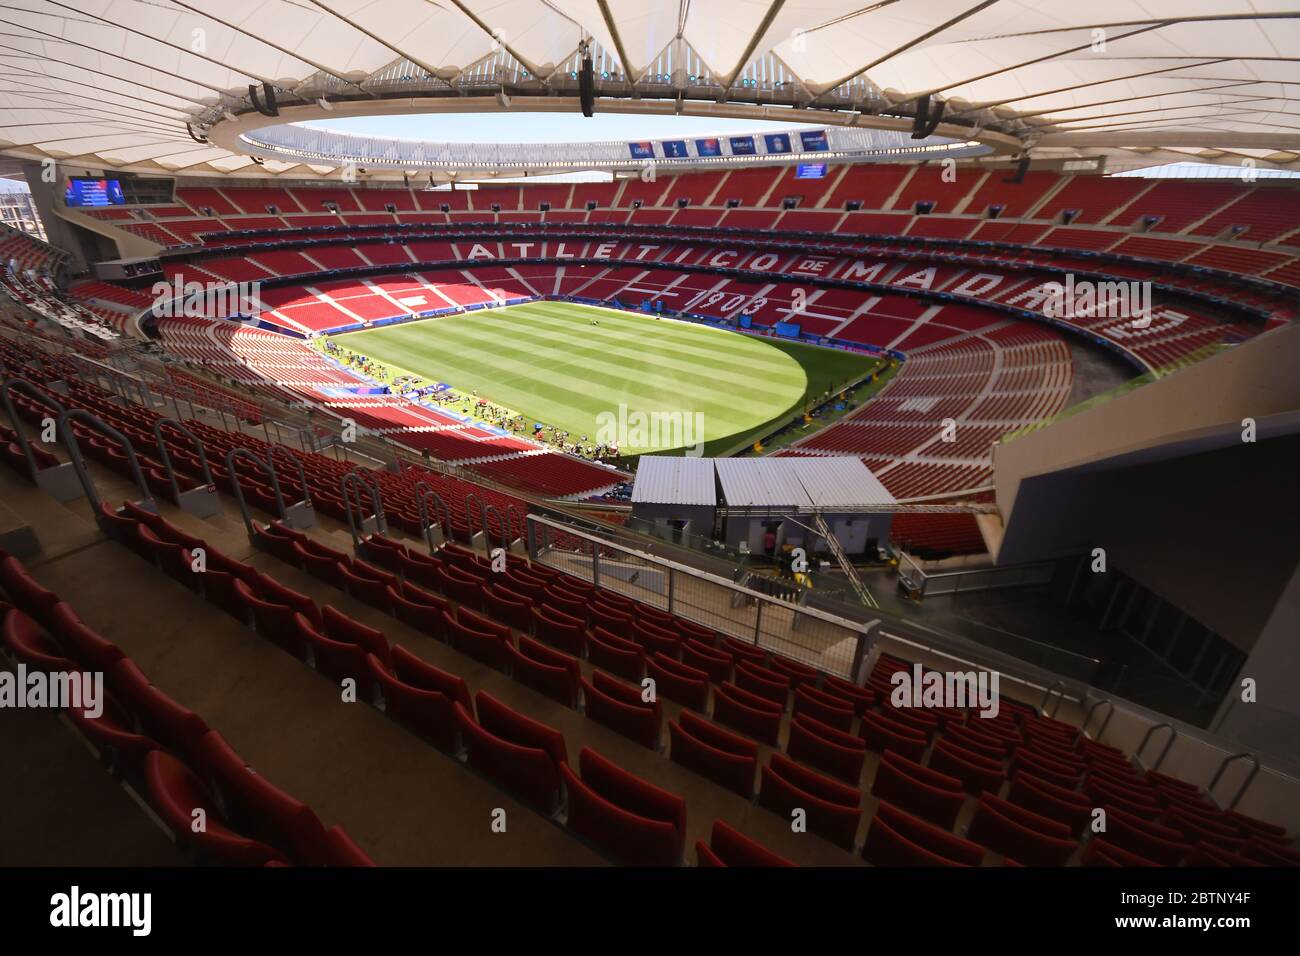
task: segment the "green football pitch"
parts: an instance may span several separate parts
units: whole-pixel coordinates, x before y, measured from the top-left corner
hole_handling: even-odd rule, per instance
[[[882,363],[868,356],[616,310],[567,303],[537,302],[332,336],[330,341],[388,366],[398,374],[412,374],[495,403],[536,422],[596,441],[615,441],[615,423],[622,421],[620,453],[670,452],[703,439],[705,454],[721,454],[746,445],[824,396],[862,378]]]

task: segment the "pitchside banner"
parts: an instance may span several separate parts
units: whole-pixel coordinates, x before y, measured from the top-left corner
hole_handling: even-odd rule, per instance
[[[829,148],[827,134],[823,129],[819,131],[800,131],[800,138],[804,152],[812,152],[827,151]]]
[[[766,146],[767,153],[788,153],[792,152],[791,141],[789,134],[782,133],[780,134],[766,134],[764,138]]]

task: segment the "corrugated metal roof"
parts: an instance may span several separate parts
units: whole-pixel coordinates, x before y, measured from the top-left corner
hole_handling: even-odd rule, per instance
[[[894,497],[859,459],[851,457],[816,457],[703,459],[671,456],[645,456],[640,459],[632,494],[632,503],[696,505],[712,506],[721,503],[734,507],[809,508],[864,507],[894,504]],[[720,502],[715,488],[715,469],[722,493]]]
[[[797,465],[796,473],[813,505],[828,509],[837,506],[857,507],[894,504],[895,498],[859,459],[847,457],[820,457],[816,458],[794,458],[780,459]]]
[[[802,507],[809,505],[809,498],[792,466],[797,459],[767,458],[749,458],[745,459],[717,459],[716,466],[726,504],[735,507]]]
[[[679,456],[642,456],[639,461],[632,493],[632,503],[693,505],[714,507],[717,503],[714,466],[714,460]]]
[[[789,457],[785,458],[719,459],[716,464],[726,504],[735,507],[815,507],[829,509],[837,507],[865,507],[894,504],[895,499],[859,459],[848,457]]]

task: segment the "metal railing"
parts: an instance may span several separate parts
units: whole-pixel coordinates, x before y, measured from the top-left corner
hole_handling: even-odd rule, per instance
[[[681,618],[848,680],[858,676],[869,652],[876,621],[859,622],[767,595],[722,577],[592,535],[543,515],[528,515],[528,552],[532,560],[599,587],[641,602]]]
[[[906,590],[916,601],[925,597],[1050,583],[1055,573],[1056,563],[1050,562],[937,572],[928,572],[904,552],[899,552],[898,578]]]

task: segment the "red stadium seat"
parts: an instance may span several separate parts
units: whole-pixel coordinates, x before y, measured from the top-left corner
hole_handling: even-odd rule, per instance
[[[509,707],[484,691],[479,691],[475,696],[479,719],[482,726],[490,732],[513,743],[542,749],[556,765],[567,763],[567,751],[564,738],[560,731],[533,719]]]
[[[661,706],[658,701],[650,702],[644,701],[638,688],[622,684],[596,670],[590,682],[583,680],[581,684],[584,693],[586,716],[650,749],[658,749],[662,715]]]
[[[317,628],[322,627],[322,620],[319,608],[311,598],[287,587],[270,577],[259,572],[256,577],[256,585],[250,584],[255,594],[264,601],[288,606],[305,617]]]
[[[681,659],[684,664],[706,673],[712,683],[722,683],[731,679],[733,668],[733,659],[731,655],[717,650],[711,645],[704,644],[692,637],[687,637],[681,645]]]
[[[495,631],[482,631],[462,623],[449,613],[444,612],[444,622],[451,645],[459,651],[496,669],[502,671],[506,669],[508,658],[507,647],[510,640],[502,638],[501,634]],[[463,616],[463,608],[457,608],[457,617]]]
[[[50,621],[49,632],[74,661],[88,669],[107,672],[125,656],[119,647],[104,638],[80,620],[68,604],[60,602],[53,606],[48,615]]]
[[[458,702],[454,707],[466,748],[469,766],[540,810],[550,814],[558,806],[560,795],[559,768],[549,752],[534,744],[519,744],[498,736],[479,724]],[[483,707],[483,695],[479,694],[479,708]]]
[[[472,717],[475,713],[467,685],[463,679],[417,657],[401,646],[393,646],[392,651],[393,670],[397,677],[405,683],[426,690],[436,691],[443,694],[454,703],[460,703]]]
[[[850,731],[855,714],[852,705],[840,699],[821,692],[812,687],[805,685],[797,689],[794,696],[793,714],[797,717],[801,715],[808,716],[836,729],[845,732]]]
[[[802,767],[777,752],[762,770],[759,803],[790,820],[794,810],[805,811],[808,830],[845,849],[853,850],[861,814],[860,804],[861,794],[856,788],[849,787]]]
[[[922,766],[895,753],[886,753],[877,769],[871,792],[875,796],[900,808],[946,828],[951,828],[965,801],[965,795],[960,780]]]
[[[128,658],[117,662],[106,678],[112,690],[125,708],[138,719],[143,731],[178,756],[187,757],[192,754],[199,740],[209,729],[200,716],[177,702],[150,683],[134,662]]]
[[[1116,845],[1162,865],[1173,866],[1181,862],[1194,848],[1193,844],[1186,842],[1180,832],[1126,813],[1113,807],[1106,806],[1106,840]]]
[[[454,753],[460,749],[459,727],[451,700],[447,695],[410,684],[397,677],[384,662],[369,653],[366,661],[368,670],[382,697],[386,713],[445,752]]]
[[[643,647],[649,656],[659,653],[676,660],[680,656],[681,637],[674,631],[643,619],[638,619],[633,625],[631,639]]]
[[[670,721],[671,760],[747,798],[752,798],[758,758],[758,747],[753,742],[729,733],[711,722],[688,711],[683,711],[679,722]]]
[[[233,585],[235,597],[251,609],[256,631],[258,635],[282,648],[300,659],[306,659],[309,642],[307,635],[299,628],[297,620],[308,620],[299,610],[291,606],[263,599],[253,593],[243,581],[236,580]],[[314,630],[320,623],[307,621]]]
[[[825,675],[820,691],[823,696],[835,698],[843,701],[845,705],[851,705],[856,715],[860,716],[863,711],[874,705],[876,698],[874,692],[832,675]]]
[[[630,640],[634,621],[632,614],[609,608],[600,603],[593,603],[588,606],[588,618],[593,631],[601,627],[608,633],[625,640]]]
[[[714,719],[760,742],[776,747],[781,727],[782,713],[779,706],[766,699],[759,697],[732,684],[718,685],[714,692]]]
[[[647,674],[655,681],[656,692],[689,708],[702,712],[708,708],[709,681],[707,673],[683,664],[662,653],[656,653],[647,660]]]
[[[592,630],[587,637],[588,660],[593,666],[610,672],[632,681],[639,683],[645,674],[645,654],[643,649],[638,645],[620,638],[600,627]]]
[[[910,815],[883,800],[878,806],[862,849],[862,858],[878,866],[979,866],[985,854],[984,848],[925,821]]]
[[[582,657],[585,651],[586,637],[585,626],[581,620],[550,607],[532,607],[533,632],[539,640],[575,657]]]
[[[967,838],[999,853],[1031,866],[1062,866],[1078,848],[1078,842],[1073,839],[1067,826],[1039,815],[989,794],[981,796],[967,833]]]
[[[486,590],[485,597],[493,615],[496,619],[522,633],[531,633],[533,621],[531,612],[534,606],[532,599],[512,591],[501,585],[493,585]]]
[[[428,636],[441,641],[447,641],[447,633],[443,613],[451,610],[450,602],[446,599],[409,583],[402,583],[399,589],[388,588],[388,600],[394,616],[402,622]]]
[[[70,719],[100,753],[107,766],[123,768],[133,774],[141,771],[146,756],[152,751],[163,749],[161,744],[137,730],[135,721],[127,709],[111,694],[105,690],[101,714],[96,717],[89,716],[83,709],[70,709],[67,713]]]
[[[567,707],[576,707],[578,700],[581,676],[581,668],[577,658],[554,650],[525,636],[520,636],[517,649],[509,644],[505,645],[514,679],[563,704]]]
[[[144,760],[145,783],[150,804],[180,843],[221,865],[234,866],[260,866],[272,860],[284,861],[283,856],[270,846],[236,833],[226,825],[211,794],[204,788],[201,782],[184,764],[163,751],[152,751]],[[203,829],[196,829],[195,822],[202,819]]]
[[[15,606],[44,626],[49,627],[52,623],[52,613],[55,606],[61,602],[57,594],[45,588],[29,575],[25,567],[15,557],[5,556],[0,561],[0,587],[10,598]]]
[[[15,658],[29,667],[49,674],[60,673],[74,673],[82,670],[77,664],[63,655],[63,649],[26,614],[16,608],[10,608],[3,616],[3,639]]]
[[[788,679],[792,690],[796,690],[805,685],[817,685],[818,673],[815,669],[778,655],[774,654],[769,663],[769,670]]]
[[[315,548],[310,550],[299,541],[291,541],[291,547],[295,557],[295,564],[305,569],[316,578],[341,590],[348,589],[348,578],[342,573],[350,568],[350,559],[340,552],[321,553]]]
[[[773,671],[762,670],[745,661],[739,661],[736,666],[735,682],[738,687],[778,705],[783,711],[789,696],[790,679]]]
[[[941,739],[935,743],[928,765],[933,769],[959,779],[968,793],[977,795],[985,791],[998,793],[1006,779],[1006,773],[1000,764],[968,751]]]
[[[713,824],[710,846],[705,846],[701,841],[696,844],[702,865],[734,867],[791,867],[796,865],[780,856],[736,830],[719,818]]]
[[[337,684],[349,680],[354,681],[357,701],[372,702],[375,696],[375,685],[367,661],[371,651],[367,648],[357,644],[335,640],[321,633],[300,615],[295,615],[295,624],[299,632],[304,635],[309,643],[315,668],[320,673]]]
[[[1081,860],[1081,865],[1087,867],[1156,867],[1161,865],[1111,843],[1101,838],[1094,838],[1086,844]]]
[[[900,725],[879,714],[867,712],[862,715],[859,733],[866,743],[868,749],[878,753],[896,753],[910,759],[919,761],[928,746],[928,740],[922,733]]]
[[[866,746],[862,740],[805,715],[795,717],[790,724],[786,751],[789,756],[856,786],[860,780],[866,754]]]
[[[569,794],[568,827],[622,863],[637,866],[674,866],[681,862],[685,831],[686,804],[681,798],[628,773],[589,748],[584,748],[579,755],[580,778],[566,766],[562,768]]]
[[[278,850],[292,863],[309,866],[325,866],[330,856],[326,830],[313,810],[301,801],[292,797],[249,768],[219,733],[211,731],[198,742],[195,766],[201,766],[214,793],[220,797],[220,805],[227,819],[240,833],[262,841]]]
[[[1095,804],[1082,793],[1065,789],[1037,778],[1028,773],[1019,773],[1012,781],[1007,800],[1048,818],[1066,824],[1072,833],[1079,833],[1092,819]]]

